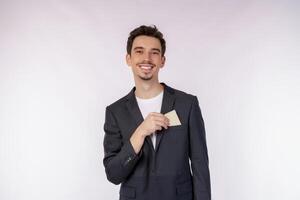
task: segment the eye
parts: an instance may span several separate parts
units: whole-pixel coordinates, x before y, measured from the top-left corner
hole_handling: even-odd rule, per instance
[[[159,55],[159,52],[155,51],[153,52],[152,53],[152,54],[157,55]]]
[[[142,54],[144,52],[141,50],[136,50],[135,52],[138,54]]]

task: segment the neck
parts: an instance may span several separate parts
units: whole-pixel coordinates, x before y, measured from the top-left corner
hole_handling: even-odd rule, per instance
[[[140,80],[140,81],[135,80],[135,85],[136,89],[135,91],[135,95],[140,98],[147,99],[152,98],[156,96],[161,92],[163,91],[164,87],[162,84],[160,84],[158,80],[156,81],[147,80],[149,81]]]

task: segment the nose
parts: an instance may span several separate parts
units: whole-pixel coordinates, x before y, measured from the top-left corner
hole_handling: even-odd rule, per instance
[[[144,55],[144,61],[151,61],[152,60],[151,53],[152,52],[146,52]]]

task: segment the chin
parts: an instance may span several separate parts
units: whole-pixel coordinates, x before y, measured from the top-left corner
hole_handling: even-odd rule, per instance
[[[139,78],[145,81],[147,81],[152,80],[153,76],[149,77],[145,77],[139,76]]]

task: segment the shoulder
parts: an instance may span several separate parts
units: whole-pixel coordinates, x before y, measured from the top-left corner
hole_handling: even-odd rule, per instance
[[[183,91],[179,89],[172,88],[170,87],[174,92],[174,94],[177,102],[178,101],[179,101],[189,104],[194,102],[197,101],[197,96],[193,94]]]
[[[125,106],[127,101],[127,96],[129,95],[126,95],[121,98],[106,106],[106,110],[107,109],[111,111],[114,111],[119,109]]]

